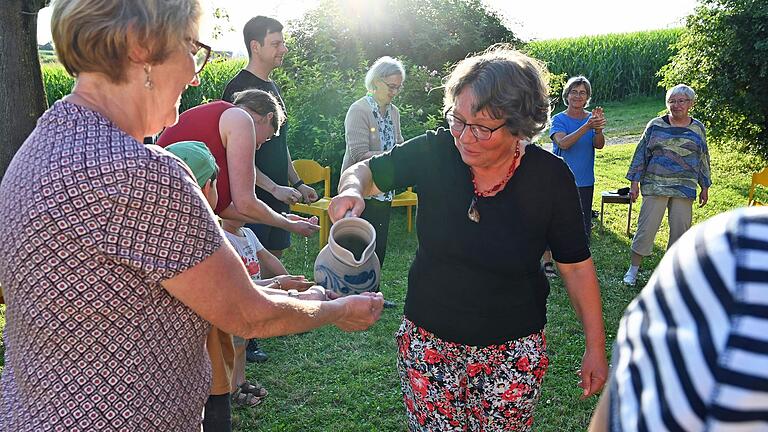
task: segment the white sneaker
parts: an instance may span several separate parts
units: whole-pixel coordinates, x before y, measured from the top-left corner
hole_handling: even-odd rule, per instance
[[[624,275],[623,279],[623,283],[626,285],[631,286],[635,286],[637,279],[637,273],[634,273],[630,271],[632,270],[628,270],[626,274]]]

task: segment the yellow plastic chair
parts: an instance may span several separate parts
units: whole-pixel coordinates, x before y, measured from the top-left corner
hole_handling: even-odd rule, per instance
[[[324,196],[312,204],[298,203],[290,206],[291,212],[313,215],[318,217],[320,226],[319,245],[321,249],[327,244],[330,228],[330,221],[327,212],[331,197],[330,193],[331,185],[331,171],[329,166],[324,167],[314,160],[301,159],[293,161],[294,168],[303,182],[309,185],[322,182],[324,187]]]
[[[418,205],[418,199],[417,194],[412,191],[412,187],[408,187],[407,190],[401,193],[394,196],[392,202],[391,206],[396,207],[407,206],[407,228],[408,232],[412,232],[412,208]]]
[[[748,206],[761,206],[765,204],[755,199],[755,192],[758,185],[768,188],[768,166],[761,171],[752,175],[752,183],[749,191],[748,200]]]

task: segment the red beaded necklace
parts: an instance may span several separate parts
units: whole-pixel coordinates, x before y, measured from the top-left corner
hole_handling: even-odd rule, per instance
[[[520,149],[519,144],[516,147],[513,160],[506,176],[498,183],[489,189],[485,191],[478,191],[476,180],[474,174],[471,169],[473,186],[474,190],[474,194],[478,197],[487,197],[491,196],[503,188],[513,175],[516,170],[517,166],[517,161],[520,155]]]

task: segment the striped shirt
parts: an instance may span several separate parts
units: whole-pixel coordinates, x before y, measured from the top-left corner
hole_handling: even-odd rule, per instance
[[[655,118],[649,122],[636,148],[630,167],[626,176],[627,180],[640,182],[642,195],[662,196],[696,199],[697,184],[703,188],[708,188],[711,184],[708,148],[706,144],[705,129],[702,123],[695,119],[686,127],[671,126],[667,116]]]
[[[768,431],[768,208],[751,207],[719,215],[693,228],[677,241],[660,263],[648,284],[629,306],[621,321],[614,349],[610,418],[610,431]]]

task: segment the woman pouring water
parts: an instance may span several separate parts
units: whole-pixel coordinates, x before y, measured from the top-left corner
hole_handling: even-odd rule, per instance
[[[549,361],[545,343],[546,303],[549,287],[538,260],[549,243],[585,334],[586,346],[580,373],[583,398],[600,391],[607,375],[600,293],[583,226],[579,198],[573,175],[562,160],[528,142],[547,124],[549,108],[543,65],[502,45],[460,62],[447,79],[444,101],[448,130],[440,128],[350,167],[341,176],[338,194],[329,206],[329,215],[335,222],[348,211],[360,216],[365,206],[364,196],[412,185],[419,186],[418,249],[410,270],[404,320],[397,334],[399,371],[410,431],[486,430],[490,431],[531,430],[532,414]]]

